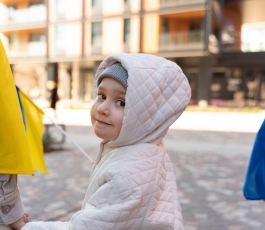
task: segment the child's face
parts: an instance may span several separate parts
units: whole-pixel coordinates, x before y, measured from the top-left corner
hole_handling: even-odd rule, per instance
[[[119,135],[122,124],[124,112],[125,100],[126,89],[119,83],[115,80],[111,78],[103,78],[97,90],[97,97],[93,107],[91,110],[91,120],[94,130],[95,134],[100,138],[108,141],[115,140]]]

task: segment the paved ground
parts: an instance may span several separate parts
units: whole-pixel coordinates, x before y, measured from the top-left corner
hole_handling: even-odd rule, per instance
[[[170,129],[165,139],[165,145],[174,165],[179,189],[180,201],[182,206],[185,226],[186,230],[264,230],[265,222],[264,218],[265,212],[265,207],[262,201],[246,201],[242,194],[242,188],[249,157],[255,136],[255,132],[235,132]],[[69,140],[65,144],[53,146],[56,150],[45,153],[46,162],[51,176],[46,176],[40,173],[35,176],[19,176],[19,183],[26,210],[30,212],[31,220],[68,220],[74,212],[80,209],[89,180],[90,163],[78,150]],[[99,141],[95,136],[90,126],[67,126],[67,131],[93,158],[96,154]]]

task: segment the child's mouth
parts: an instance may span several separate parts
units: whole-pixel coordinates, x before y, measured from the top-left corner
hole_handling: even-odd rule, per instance
[[[106,125],[111,125],[107,123],[99,120],[95,120],[99,123],[97,124]]]

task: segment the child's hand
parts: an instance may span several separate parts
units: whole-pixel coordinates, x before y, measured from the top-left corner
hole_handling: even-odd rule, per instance
[[[23,216],[18,220],[10,225],[14,230],[20,230],[25,224],[29,222],[29,213],[25,212]]]

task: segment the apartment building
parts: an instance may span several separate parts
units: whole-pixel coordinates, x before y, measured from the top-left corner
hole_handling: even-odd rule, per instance
[[[265,2],[261,0],[115,0],[0,0],[0,37],[7,51],[14,75],[17,84],[35,100],[47,99],[51,82],[58,83],[58,91],[61,102],[78,104],[77,102],[86,104],[93,100],[93,77],[100,62],[109,54],[119,52],[136,53],[140,52],[149,53],[165,57],[179,64],[188,78],[192,89],[192,97],[191,104],[210,104],[220,106],[265,106],[265,69],[263,62],[265,55],[265,17],[262,12],[265,6]]]

